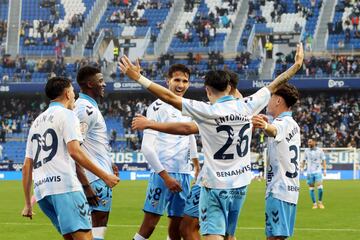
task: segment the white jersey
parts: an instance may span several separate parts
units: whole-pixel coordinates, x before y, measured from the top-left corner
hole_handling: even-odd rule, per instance
[[[312,149],[310,148],[305,149],[305,153],[304,151],[305,156],[304,160],[306,161],[307,165],[307,174],[320,173],[321,173],[322,168],[321,163],[322,165],[322,161],[325,161],[325,155],[323,151],[320,148],[316,147]]]
[[[266,197],[268,197],[271,193],[273,197],[286,202],[297,204],[300,186],[299,179],[299,151],[301,142],[300,137],[300,129],[298,125],[291,116],[291,112],[284,112],[274,119],[275,120],[271,123],[276,127],[277,133],[275,138],[269,137],[268,140],[268,162]]]
[[[251,117],[255,114],[259,113],[267,104],[270,98],[270,91],[266,88],[262,88],[252,96],[242,99],[236,99],[231,96],[227,96],[220,98],[217,102],[212,105],[202,102],[187,99],[183,99],[182,104],[182,113],[188,116],[192,116],[199,128],[199,132],[201,136],[204,150],[204,164],[202,170],[201,185],[209,188],[222,189],[228,189],[237,188],[248,185],[251,181],[250,146],[252,134],[252,128]]]
[[[194,135],[187,136],[167,134],[149,129],[144,130],[144,134],[151,134],[156,136],[156,152],[160,161],[164,168],[167,172],[176,173],[183,173],[190,174],[191,170],[190,160],[190,138],[194,138]],[[175,122],[190,122],[193,120],[189,117],[186,117],[182,115],[180,111],[176,109],[172,106],[158,99],[151,104],[147,110],[147,118],[155,121],[160,123]]]
[[[97,105],[96,101],[87,95],[80,93],[79,97],[75,103],[75,107],[74,111],[80,121],[81,131],[83,135],[84,141],[81,146],[85,152],[89,155],[92,162],[106,172],[110,174],[113,173],[111,157],[110,153],[111,153],[107,131],[106,123]],[[100,178],[85,169],[86,175],[90,183]]]
[[[74,140],[82,142],[79,121],[72,111],[65,108],[60,103],[52,102],[46,111],[42,113],[36,118],[31,127],[29,132],[26,149],[26,157],[33,160],[33,170],[34,192],[37,202],[46,196],[51,195],[77,191],[82,191],[82,187],[77,177],[76,172],[75,162],[68,153],[67,144]]]

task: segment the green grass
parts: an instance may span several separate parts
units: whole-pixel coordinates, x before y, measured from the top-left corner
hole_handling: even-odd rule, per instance
[[[326,181],[324,188],[324,202],[327,209],[321,210],[312,210],[308,192],[305,182],[302,182],[302,188],[299,201],[295,231],[294,240],[360,240],[360,181]],[[21,182],[17,181],[0,181],[0,239],[13,240],[25,239],[30,240],[61,239],[50,222],[36,206],[35,210],[36,214],[32,220],[26,219],[20,216],[23,205],[23,198]],[[143,214],[142,209],[147,181],[123,181],[114,190],[113,205],[106,239],[116,239],[123,240],[132,238],[142,220]],[[240,240],[253,240],[264,239],[264,182],[254,181],[250,186],[245,204],[241,214],[236,235]],[[166,239],[166,232],[167,218],[163,217],[153,235],[150,239]]]

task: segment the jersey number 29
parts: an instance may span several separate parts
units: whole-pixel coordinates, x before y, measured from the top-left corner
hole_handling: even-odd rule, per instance
[[[34,170],[42,166],[42,161],[44,164],[52,160],[52,159],[56,154],[58,146],[58,139],[55,130],[48,128],[42,136],[39,134],[34,134],[31,139],[31,141],[37,140],[37,148],[34,160],[33,166]],[[39,156],[41,150],[46,151],[46,152],[50,150],[51,150],[50,154],[41,161],[38,160]],[[52,141],[51,145],[47,145],[46,140],[47,135],[51,135]]]

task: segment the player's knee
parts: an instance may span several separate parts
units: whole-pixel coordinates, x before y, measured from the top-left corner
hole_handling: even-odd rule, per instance
[[[107,225],[108,220],[109,212],[92,211],[92,226],[95,227],[106,227]]]
[[[66,234],[62,236],[64,237],[63,238],[66,240],[73,240],[73,238],[71,234]]]
[[[183,236],[184,240],[185,238],[186,240],[189,235],[190,229],[189,225],[187,225],[185,221],[182,221],[180,225],[180,234],[182,238]]]

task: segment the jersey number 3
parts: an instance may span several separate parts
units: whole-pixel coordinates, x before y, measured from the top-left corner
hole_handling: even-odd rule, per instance
[[[34,134],[31,139],[31,141],[32,141],[36,140],[38,145],[37,146],[36,154],[34,159],[33,168],[36,169],[42,166],[42,162],[38,159],[41,150],[46,151],[46,152],[51,150],[50,154],[46,157],[43,160],[43,164],[44,164],[52,160],[52,159],[56,154],[58,146],[58,139],[56,133],[53,129],[47,129],[43,135],[38,134]],[[51,144],[52,145],[47,145],[46,141],[47,135],[50,135],[52,139]]]
[[[294,157],[290,159],[291,163],[295,165],[295,172],[290,172],[288,171],[285,173],[286,177],[290,178],[294,178],[298,176],[298,162],[299,150],[297,146],[295,145],[291,145],[289,148],[289,152],[294,151],[295,155]]]
[[[221,160],[227,160],[234,159],[234,154],[232,153],[225,154],[225,151],[232,145],[234,138],[234,131],[232,127],[228,125],[221,125],[216,128],[217,132],[226,131],[228,134],[228,138],[226,142],[214,155],[214,159]],[[250,123],[246,123],[239,132],[238,137],[239,135],[238,143],[236,147],[237,151],[237,153],[240,157],[244,157],[248,152],[249,146],[249,137],[248,135],[244,135],[245,131],[250,128]]]

